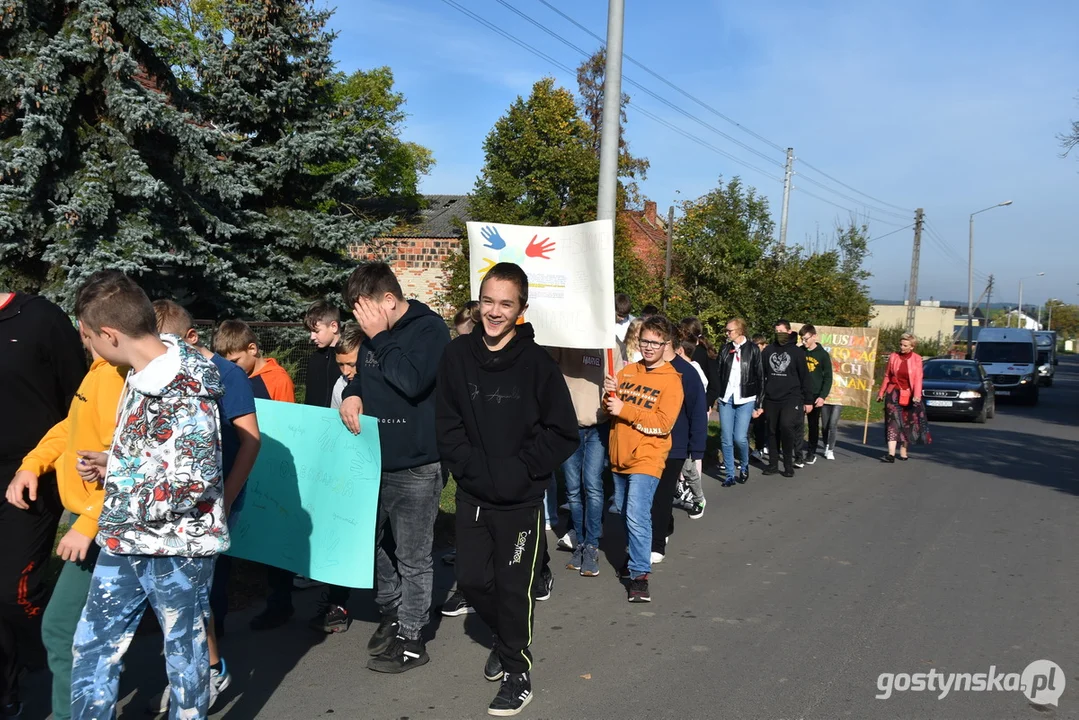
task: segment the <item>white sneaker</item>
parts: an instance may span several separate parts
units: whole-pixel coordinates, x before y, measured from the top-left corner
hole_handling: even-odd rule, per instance
[[[552,530],[552,526],[550,522],[545,522],[545,528],[547,531],[551,531]]]
[[[212,710],[220,694],[231,685],[231,677],[224,659],[221,658],[221,672],[210,667],[210,697],[208,709]],[[148,705],[147,712],[154,715],[160,715],[168,712],[170,703],[171,687],[167,685],[161,694],[154,697]]]
[[[571,529],[558,540],[557,547],[562,549],[571,550],[571,551],[576,547],[577,541],[576,531]]]
[[[830,448],[825,448],[825,460],[835,460],[835,456],[833,450]]]
[[[657,552],[652,552],[650,558],[651,556],[651,564],[658,564],[663,562],[665,555]]]

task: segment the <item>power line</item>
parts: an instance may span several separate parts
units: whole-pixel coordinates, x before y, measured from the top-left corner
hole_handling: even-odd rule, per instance
[[[798,173],[798,176],[804,180],[818,186],[827,191],[856,204],[875,211],[888,215],[904,219],[908,218],[910,214],[903,214],[866,204],[856,198],[850,196],[828,187],[808,176]]]
[[[680,128],[637,105],[631,103],[629,107],[647,117],[681,135],[737,163],[762,174],[767,177],[782,184],[782,180],[764,170],[733,155]],[[548,55],[534,48],[475,13],[463,7],[453,0],[442,0],[448,5],[522,48],[548,62],[567,73],[573,74],[575,71]]]
[[[736,121],[659,74],[624,52],[623,57],[675,91],[748,134],[778,151],[783,152],[783,147]],[[906,218],[913,211],[879,199],[841,181],[798,157],[804,166],[843,187],[882,205],[904,212]],[[550,3],[546,0],[538,0],[545,6],[605,46],[605,39]],[[505,0],[497,0],[502,4],[555,37],[568,44],[572,44],[509,5]],[[843,195],[817,182],[822,187],[838,195]],[[856,204],[865,205],[867,203],[855,201]],[[636,83],[629,81],[637,87],[641,87]],[[642,87],[643,91],[651,92]]]
[[[962,258],[953,248],[949,246],[935,229],[927,223],[926,228],[928,236],[941,251],[953,261],[960,265],[964,264],[969,261]],[[987,281],[989,276],[976,268],[972,271],[976,277],[983,281]]]
[[[731,118],[668,80],[624,52],[623,57],[630,62],[689,99],[731,124],[778,151],[785,152],[784,148]],[[605,45],[605,39],[593,32],[583,25],[545,0],[538,0],[545,6],[601,43]]]
[[[905,212],[909,215],[910,211],[900,206],[892,204],[869,195],[837,179],[812,165],[806,161],[798,158],[804,166],[814,171],[845,188],[861,195],[883,205]]]
[[[766,161],[782,167],[782,163],[770,156],[737,139],[666,99],[623,73],[623,82],[637,88],[644,93],[678,113],[723,137],[733,143]],[[497,0],[498,3],[555,39],[569,47],[585,57],[590,57],[591,53],[576,45],[562,36],[504,0]]]
[[[629,108],[634,111],[643,115],[681,135],[737,163],[755,171],[768,178],[782,184],[783,180],[763,169],[753,165],[731,154],[680,128],[637,105],[630,103]]]
[[[867,244],[874,242],[908,229],[912,228],[914,226],[914,222],[906,226],[889,232],[883,235],[878,236],[867,240]]]

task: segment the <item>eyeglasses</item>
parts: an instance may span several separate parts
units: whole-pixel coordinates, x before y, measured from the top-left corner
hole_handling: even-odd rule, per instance
[[[726,334],[731,334],[737,332],[737,328],[726,328],[725,331]]]
[[[657,349],[662,347],[669,343],[666,341],[660,341],[640,340],[639,345],[643,348],[653,349]]]

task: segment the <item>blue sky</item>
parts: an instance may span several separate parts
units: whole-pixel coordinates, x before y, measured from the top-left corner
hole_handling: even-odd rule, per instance
[[[704,0],[627,1],[624,52],[779,148],[794,147],[796,158],[787,242],[812,245],[857,210],[876,238],[913,222],[913,208],[924,207],[929,231],[922,239],[920,298],[966,299],[968,214],[1007,199],[1015,203],[977,216],[974,265],[979,279],[995,274],[994,300],[1015,302],[1020,277],[1047,274],[1024,282],[1024,302],[1043,302],[1048,296],[1079,303],[1079,156],[1061,160],[1057,138],[1079,114],[1079,47],[1073,31],[1079,24],[1079,3],[1055,0],[1033,3],[963,0],[928,2],[712,2]],[[512,102],[546,74],[575,91],[576,77],[523,50],[440,0],[350,0],[339,5],[330,25],[340,34],[333,53],[343,71],[390,65],[411,113],[403,136],[432,148],[438,164],[422,186],[429,193],[469,193],[483,162],[482,140]],[[682,96],[629,62],[623,73],[696,117],[766,156],[755,154],[628,85],[623,87],[632,97],[626,132],[632,150],[653,163],[642,190],[662,208],[715,188],[719,176],[739,175],[769,198],[777,220],[782,198],[782,153]],[[903,230],[871,244],[871,287],[876,298],[901,298],[909,275],[913,230]],[[493,0],[453,0],[573,69],[583,57]],[[512,5],[589,52],[599,43],[536,0],[512,0]],[[549,0],[556,7],[602,37],[606,33],[606,0]],[[637,106],[767,173],[750,169],[680,135],[636,111]],[[882,202],[867,199],[808,168],[804,162]],[[975,297],[984,289],[985,280],[975,279]]]

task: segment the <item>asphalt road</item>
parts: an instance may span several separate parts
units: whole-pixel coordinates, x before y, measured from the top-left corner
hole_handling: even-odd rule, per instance
[[[1079,365],[1072,357],[1062,359],[1057,380],[1035,408],[999,404],[997,417],[985,425],[933,422],[933,445],[915,449],[911,462],[882,465],[883,429],[870,428],[870,446],[861,446],[861,427],[845,426],[835,462],[820,460],[791,479],[752,476],[748,484],[725,490],[707,479],[708,513],[696,522],[676,512],[677,527],[665,562],[654,568],[651,605],[630,605],[613,569],[622,558],[611,553],[596,579],[562,569],[567,555],[553,552],[556,583],[552,599],[538,606],[535,633],[534,699],[521,718],[1079,718]],[[250,612],[233,616],[223,648],[235,680],[215,718],[481,718],[497,687],[481,678],[489,633],[477,618],[437,618],[428,645],[431,663],[401,676],[381,676],[366,670],[365,646],[376,620],[368,593],[353,600],[353,628],[346,634],[321,638],[304,627],[320,591],[297,592],[300,612],[289,626],[256,636],[245,628]],[[1042,658],[1060,665],[1068,683],[1058,708],[1034,706],[1018,691],[930,693],[897,691],[889,699],[876,699],[881,673],[947,673],[1016,672]],[[141,717],[143,704],[164,682],[159,636],[139,637],[128,657],[122,718]],[[438,562],[438,603],[452,584],[452,572]],[[617,549],[619,530],[609,522],[606,536]]]

